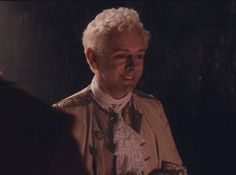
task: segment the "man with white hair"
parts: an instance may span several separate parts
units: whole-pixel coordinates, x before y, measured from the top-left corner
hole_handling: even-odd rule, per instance
[[[74,127],[74,134],[79,143],[82,156],[88,170],[91,175],[99,174],[102,175],[108,175],[115,174],[119,175],[130,174],[140,175],[147,174],[166,174],[170,175],[183,174],[187,174],[177,151],[161,102],[150,95],[134,90],[143,72],[144,56],[147,49],[150,36],[149,32],[145,30],[137,12],[134,9],[121,7],[116,9],[114,8],[104,10],[99,14],[88,25],[84,31],[83,35],[83,39],[84,52],[88,63],[95,76],[90,85],[81,91],[53,105],[76,116],[76,123]]]

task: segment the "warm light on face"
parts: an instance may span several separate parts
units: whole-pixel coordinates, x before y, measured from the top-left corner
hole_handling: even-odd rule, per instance
[[[97,60],[98,70],[94,72],[98,82],[99,86],[106,92],[114,97],[119,98],[126,95],[127,93],[132,91],[136,86],[142,74],[143,70],[143,64],[145,52],[145,48],[144,41],[139,32],[133,29],[134,30],[128,31],[127,30],[120,32],[116,31],[112,31],[108,39],[108,43],[103,56],[98,56]]]

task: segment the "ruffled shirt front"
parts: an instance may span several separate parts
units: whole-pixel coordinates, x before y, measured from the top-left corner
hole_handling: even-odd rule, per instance
[[[132,128],[127,125],[124,121],[122,115],[122,110],[129,102],[131,100],[132,94],[131,92],[124,97],[120,99],[116,99],[105,93],[97,84],[94,77],[91,84],[91,89],[93,94],[93,98],[99,106],[108,112],[113,114],[115,118],[112,129],[113,135],[113,144],[115,145],[114,154],[116,157],[116,174],[121,175],[129,173],[137,175],[142,175],[146,166],[144,159],[145,155],[144,156],[144,151],[142,146],[145,142],[143,138]]]

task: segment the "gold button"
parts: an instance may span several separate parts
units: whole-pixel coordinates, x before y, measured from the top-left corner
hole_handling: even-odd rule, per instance
[[[97,149],[94,147],[90,145],[89,148],[90,153],[92,156],[96,156],[97,154]]]

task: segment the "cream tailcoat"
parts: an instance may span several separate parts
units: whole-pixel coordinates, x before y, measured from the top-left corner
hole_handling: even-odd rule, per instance
[[[140,125],[139,128],[139,133],[145,141],[144,150],[147,156],[146,160],[147,166],[145,170],[145,175],[149,173],[154,170],[161,169],[164,162],[168,162],[173,163],[174,168],[178,169],[182,169],[182,162],[176,148],[168,122],[164,111],[161,102],[150,95],[135,91],[132,96],[133,103],[136,119],[136,125]],[[93,175],[97,174],[101,175],[106,174],[102,171],[104,170],[104,165],[107,161],[102,158],[102,151],[103,139],[101,134],[94,132],[93,122],[94,118],[92,109],[93,109],[94,102],[92,99],[92,93],[89,85],[88,87],[77,93],[69,97],[64,99],[57,103],[52,106],[60,108],[63,110],[72,114],[76,117],[75,125],[73,131],[76,138],[80,146],[80,150],[85,164],[90,174]],[[94,166],[98,167],[96,169],[97,173],[94,172]],[[94,165],[94,161],[97,163]],[[186,172],[182,174],[187,174]]]

